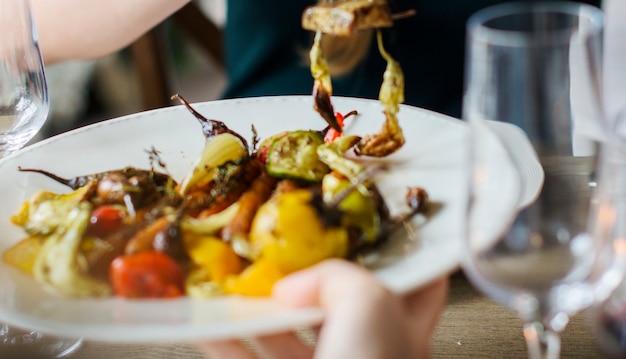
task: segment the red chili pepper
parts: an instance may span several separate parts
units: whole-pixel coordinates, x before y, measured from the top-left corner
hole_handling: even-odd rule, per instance
[[[326,142],[331,142],[335,140],[337,138],[341,136],[341,132],[338,131],[333,128],[329,128],[324,138],[325,143]],[[343,129],[344,125],[344,117],[341,113],[337,112],[335,115],[337,122],[342,129]]]
[[[261,162],[261,163],[265,164],[267,160],[267,156],[269,152],[269,150],[271,146],[266,146],[261,152],[258,157]]]
[[[268,154],[270,149],[273,145],[270,143],[261,144],[265,146],[259,149],[258,159],[264,164],[266,163]],[[285,131],[283,132],[275,135],[270,138],[269,140],[274,141],[283,137],[287,135],[290,131]]]
[[[154,251],[148,251],[130,255],[119,256],[111,262],[110,269],[110,277],[115,294],[122,297],[131,298],[172,298],[184,295],[184,284],[185,278],[183,269],[175,260],[166,254]]]
[[[88,234],[102,238],[109,234],[113,233],[122,228],[125,215],[122,209],[112,205],[103,205],[98,207],[92,212],[89,225],[87,231]]]

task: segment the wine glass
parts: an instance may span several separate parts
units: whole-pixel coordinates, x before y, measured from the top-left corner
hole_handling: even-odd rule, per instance
[[[626,138],[622,138],[624,127],[620,132],[619,128],[623,126],[623,118],[619,120],[621,124],[614,132],[614,136],[603,145],[603,155],[598,167],[599,182],[595,199],[597,209],[595,216],[602,225],[598,228],[604,228],[606,235],[615,238],[615,251],[623,256],[616,257],[622,262],[626,247]],[[590,317],[597,344],[605,356],[613,358],[623,358],[626,354],[626,282],[622,276],[622,281],[606,299],[595,304],[590,311]]]
[[[524,324],[523,331],[530,358],[558,358],[560,350],[560,334],[566,327],[570,317],[606,295],[619,281],[621,273],[613,260],[612,239],[601,220],[605,215],[590,200],[593,189],[599,144],[605,137],[601,89],[602,38],[604,22],[602,10],[585,4],[568,2],[518,2],[496,5],[479,11],[468,20],[467,29],[466,77],[464,94],[463,115],[470,125],[470,181],[466,249],[463,267],[469,279],[484,293],[516,312]],[[490,121],[508,122],[508,132],[519,136],[503,137]],[[519,157],[525,148],[529,148],[533,156]]]
[[[49,109],[49,101],[42,58],[39,51],[34,24],[31,18],[28,0],[1,0],[0,6],[0,157],[3,157],[23,147],[40,129],[46,120]]]
[[[46,120],[49,109],[49,101],[43,62],[39,49],[35,27],[32,19],[29,0],[0,0],[0,159],[23,147],[41,128]],[[59,358],[68,354],[80,346],[81,339],[67,339],[50,336],[34,331],[21,329],[0,323],[0,358],[48,357]]]

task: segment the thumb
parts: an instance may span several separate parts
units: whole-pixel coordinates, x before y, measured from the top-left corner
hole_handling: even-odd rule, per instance
[[[341,358],[354,357],[363,359],[386,358],[405,358],[414,356],[402,301],[381,284],[371,272],[345,260],[329,260],[287,277],[274,286],[273,297],[284,304],[295,307],[308,306],[319,306],[327,314],[323,324],[315,354],[317,358]]]

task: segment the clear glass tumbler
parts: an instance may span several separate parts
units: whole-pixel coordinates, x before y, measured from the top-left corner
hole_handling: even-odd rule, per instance
[[[590,306],[619,282],[619,272],[613,265],[612,237],[605,235],[595,221],[596,210],[590,201],[594,184],[598,145],[606,136],[601,86],[602,47],[604,16],[600,9],[586,4],[569,2],[512,2],[489,7],[473,15],[468,22],[467,33],[466,74],[463,115],[470,125],[470,204],[468,210],[466,252],[463,267],[470,280],[484,293],[516,312],[524,324],[523,330],[530,358],[559,358],[560,334],[567,326],[570,316]],[[507,123],[511,133],[520,133],[514,137],[504,137],[489,124],[494,121]],[[529,147],[532,156],[520,158],[519,153]]]

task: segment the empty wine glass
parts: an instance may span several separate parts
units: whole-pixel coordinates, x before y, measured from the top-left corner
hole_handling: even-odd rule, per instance
[[[594,200],[595,210],[591,217],[597,225],[599,234],[614,239],[614,244],[617,260],[618,268],[624,269],[623,263],[626,252],[626,140],[624,136],[623,119],[619,125],[610,141],[604,143],[602,156],[598,166],[598,186]],[[626,356],[626,282],[622,276],[622,281],[606,299],[595,304],[592,308],[589,316],[598,346],[605,356],[613,358],[622,358]]]
[[[470,280],[484,293],[515,311],[524,323],[523,331],[530,358],[558,358],[560,350],[560,334],[567,326],[570,316],[588,307],[618,283],[621,273],[614,267],[611,237],[603,234],[601,225],[589,226],[590,196],[594,183],[598,144],[605,134],[601,94],[602,37],[604,18],[600,9],[585,4],[566,2],[518,2],[492,6],[476,13],[469,19],[463,116],[470,124],[470,197],[467,226],[466,255],[463,266]],[[494,130],[489,120],[509,123],[509,138]],[[532,155],[521,156],[527,148]]]
[[[0,0],[0,158],[4,157],[24,146],[41,128],[46,120],[50,108],[43,63],[39,49],[34,23],[32,22],[29,0]],[[18,358],[35,357],[58,358],[70,353],[80,345],[81,340],[52,337],[35,331],[21,329],[0,323],[0,358]]]

